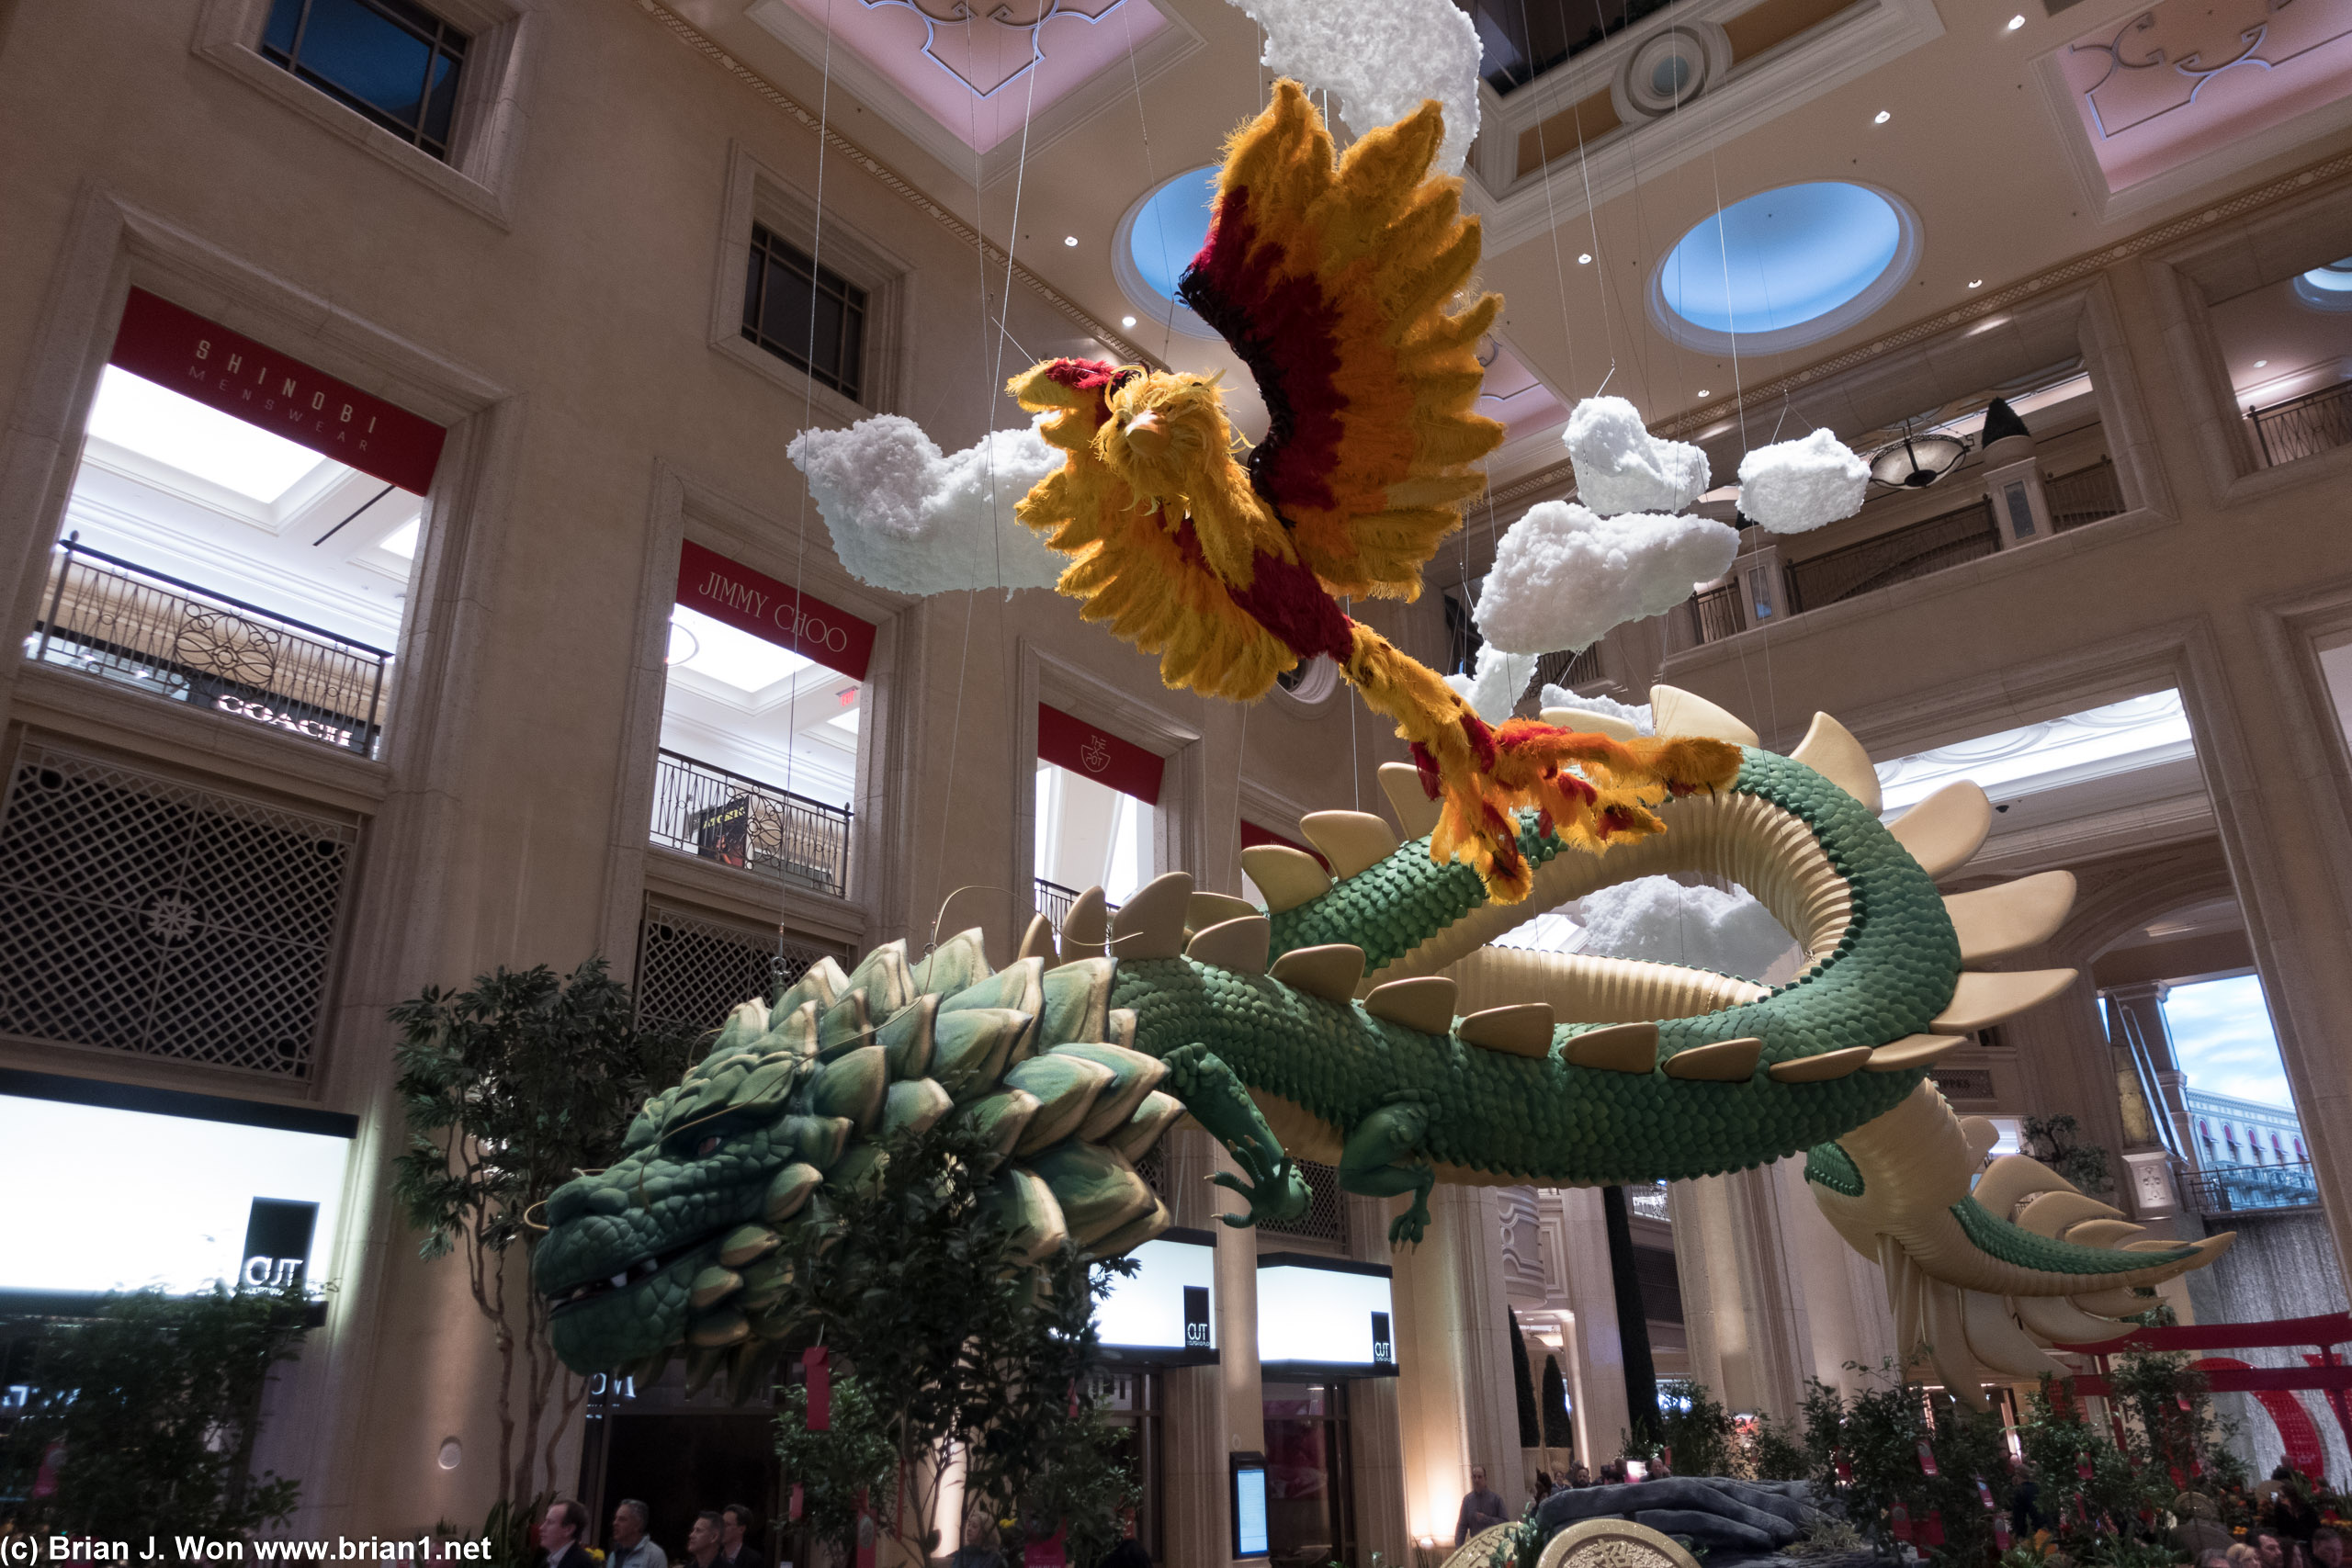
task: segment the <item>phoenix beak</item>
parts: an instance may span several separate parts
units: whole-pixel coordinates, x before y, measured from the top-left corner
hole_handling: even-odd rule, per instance
[[[1157,413],[1148,412],[1134,419],[1126,427],[1125,436],[1129,446],[1138,456],[1148,458],[1156,458],[1165,454],[1171,444],[1172,433]]]

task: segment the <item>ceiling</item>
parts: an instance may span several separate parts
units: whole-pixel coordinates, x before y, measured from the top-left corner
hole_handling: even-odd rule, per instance
[[[2116,188],[2106,181],[2065,73],[2079,39],[2119,34],[2149,9],[2143,0],[2081,0],[2054,17],[2023,0],[1936,10],[1923,0],[1868,0],[1801,13],[1787,0],[1679,0],[1504,99],[1484,88],[1487,134],[1472,152],[1468,203],[1489,215],[1485,281],[1508,300],[1497,338],[1561,407],[1607,382],[1657,423],[2034,275],[2261,178],[2352,146],[2352,98],[2310,94],[2249,110],[2250,85],[2212,83],[2169,113],[2167,125],[2197,128],[2197,155]],[[1159,179],[1216,159],[1224,138],[1266,100],[1256,24],[1225,0],[1125,0],[1165,23],[1032,114],[1027,136],[995,140],[983,161],[907,93],[873,87],[878,68],[836,62],[831,111],[847,133],[1001,243],[1011,231],[1017,259],[1106,324],[1138,312],[1114,274],[1119,218]],[[1713,352],[1675,343],[1654,323],[1648,295],[1660,257],[1721,207],[1791,183],[1854,181],[1895,196],[1917,220],[1917,261],[1894,298],[1826,338],[1776,352]],[[1713,60],[1723,85],[1652,119],[1626,108],[1627,124],[1524,175],[1502,144],[1535,96],[1608,102],[1601,58],[1629,60],[1661,28],[1721,40],[1769,16],[1792,26],[1828,15],[1758,52]],[[813,105],[823,81],[807,35],[777,22],[824,0],[671,0],[679,14],[761,73]],[[1135,334],[1176,368],[1227,372],[1227,386],[1247,389],[1247,376],[1223,345],[1149,327]],[[1556,462],[1561,453],[1517,421],[1497,477]],[[879,12],[910,40],[924,34],[911,0],[829,0],[833,13]],[[1058,19],[1041,31],[1050,65],[1056,28],[1100,41],[1125,6],[1098,24]],[[2212,0],[2218,13],[2262,0]],[[1037,91],[1057,82],[1040,66]]]

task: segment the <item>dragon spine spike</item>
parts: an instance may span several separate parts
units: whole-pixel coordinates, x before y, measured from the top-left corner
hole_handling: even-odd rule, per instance
[[[1293,949],[1273,961],[1270,973],[1274,979],[1299,991],[1341,1006],[1349,1005],[1363,976],[1365,960],[1363,949],[1350,944],[1325,944]]]
[[[1853,797],[1875,816],[1882,810],[1881,785],[1867,750],[1841,724],[1826,713],[1816,712],[1804,739],[1790,757],[1814,769]]]
[[[1390,982],[1374,988],[1363,1001],[1363,1008],[1372,1017],[1400,1025],[1424,1034],[1438,1035],[1447,1033],[1452,1027],[1457,986],[1449,976],[1433,976]]]
[[[2052,999],[2075,982],[2078,972],[2070,969],[1989,972],[1966,971],[1959,974],[1949,1006],[1933,1020],[1932,1026],[1939,1033],[1970,1034],[1998,1023],[2010,1017]]]
[[[2040,1194],[2015,1213],[2015,1223],[2025,1230],[2053,1239],[2074,1239],[2066,1235],[2069,1227],[2084,1221],[2120,1219],[2120,1212],[2075,1190]]]
[[[1380,784],[1397,818],[1403,838],[1409,840],[1427,837],[1435,828],[1442,812],[1442,800],[1430,797],[1423,786],[1418,768],[1407,762],[1385,762],[1377,770]]]
[[[1961,1125],[1967,1147],[1972,1168],[1981,1168],[1987,1155],[1999,1139],[2001,1132],[1988,1118],[1972,1116],[1961,1118]]]
[[[1104,955],[1107,951],[1107,901],[1099,884],[1081,892],[1065,914],[1061,930],[1061,949],[1065,962]]]
[[[1539,1059],[1548,1056],[1555,1024],[1555,1010],[1549,1004],[1537,1002],[1487,1009],[1462,1017],[1455,1031],[1465,1043],[1507,1054]]]
[[[1829,1081],[1849,1076],[1862,1069],[1870,1062],[1874,1047],[1856,1046],[1811,1055],[1796,1057],[1772,1064],[1767,1073],[1773,1080],[1783,1083],[1810,1083]]]
[[[1922,1033],[1875,1048],[1864,1063],[1865,1070],[1881,1073],[1913,1071],[1926,1067],[1947,1052],[1967,1043],[1963,1038]]]
[[[1016,954],[1016,962],[1034,956],[1042,957],[1048,968],[1057,967],[1061,962],[1051,920],[1042,913],[1033,915]]]
[[[1711,1043],[1675,1053],[1664,1062],[1664,1070],[1669,1077],[1687,1080],[1725,1082],[1743,1082],[1752,1077],[1760,1060],[1763,1043],[1759,1038],[1747,1037]]]
[[[2011,1217],[2020,1201],[2041,1192],[2071,1190],[2071,1184],[2039,1162],[2024,1155],[2008,1155],[1995,1158],[1976,1183],[1973,1197],[1989,1211],[2004,1218]]]
[[[1188,929],[1196,933],[1221,923],[1234,919],[1263,917],[1265,911],[1246,900],[1230,895],[1195,891],[1188,901],[1185,922]]]
[[[1984,888],[1945,897],[1944,904],[1960,941],[1963,964],[2000,957],[2041,944],[2056,933],[2072,908],[2077,885],[2073,873],[2058,869]]]
[[[1572,1066],[1632,1074],[1649,1074],[1656,1069],[1660,1029],[1656,1023],[1644,1021],[1604,1026],[1574,1036],[1566,1044],[1563,1055]]]
[[[1321,897],[1333,885],[1330,877],[1314,856],[1286,845],[1252,845],[1240,850],[1243,871],[1267,898],[1269,914],[1282,914]]]
[[[2146,1234],[2146,1228],[2123,1219],[2094,1219],[2081,1222],[2068,1228],[2064,1238],[2077,1245],[2115,1248]]]
[[[1123,962],[1180,956],[1182,950],[1186,913],[1194,885],[1191,874],[1173,871],[1152,880],[1120,907],[1112,925],[1114,952]]]
[[[1887,827],[1889,831],[1931,879],[1941,879],[1965,863],[1981,848],[1991,829],[1993,814],[1990,799],[1975,783],[1962,780],[1940,788],[1911,807]]]
[[[1961,1293],[1963,1326],[1972,1355],[2005,1379],[2037,1379],[2044,1373],[2064,1375],[2065,1370],[2032,1341],[2017,1321],[2006,1298],[1971,1290]]]
[[[1761,745],[1757,732],[1734,716],[1708,700],[1669,685],[1654,685],[1650,692],[1654,732],[1660,737],[1701,737],[1723,740],[1743,747],[1753,748]]]
[[[2120,1325],[2085,1312],[2063,1297],[2014,1296],[2010,1301],[2022,1325],[2028,1331],[2055,1345],[2095,1343],[2112,1337]]]
[[[1184,957],[1236,973],[1261,975],[1266,972],[1271,935],[1271,923],[1264,916],[1252,912],[1250,916],[1227,919],[1198,931],[1185,947]]]
[[[1307,814],[1300,819],[1300,829],[1306,838],[1330,863],[1334,877],[1344,880],[1385,859],[1397,848],[1399,840],[1385,819],[1372,814],[1355,811],[1326,811]]]
[[[1579,708],[1557,707],[1542,709],[1539,716],[1542,722],[1557,728],[1601,735],[1612,739],[1630,740],[1639,738],[1640,731],[1632,721],[1617,716]]]

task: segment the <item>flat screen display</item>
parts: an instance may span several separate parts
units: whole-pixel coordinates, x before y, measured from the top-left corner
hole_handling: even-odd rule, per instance
[[[12,1193],[0,1257],[0,1290],[87,1295],[154,1287],[176,1294],[207,1291],[216,1282],[321,1284],[336,1241],[350,1135],[0,1092],[0,1190]],[[155,1105],[241,1105],[200,1096],[150,1093],[141,1098]],[[331,1123],[339,1119],[307,1113],[316,1122]]]
[[[1235,1522],[1235,1557],[1239,1558],[1266,1557],[1270,1551],[1267,1513],[1267,1472],[1262,1463],[1236,1463],[1233,1470],[1233,1516]]]
[[[1110,1293],[1097,1303],[1097,1338],[1106,1348],[1173,1354],[1213,1351],[1216,1348],[1213,1303],[1215,1249],[1213,1243],[1163,1235],[1142,1245],[1128,1255],[1139,1265],[1136,1274],[1113,1280]]]
[[[1259,1356],[1261,1363],[1364,1369],[1384,1375],[1396,1367],[1392,1326],[1392,1280],[1386,1275],[1272,1261],[1271,1254],[1257,1270]]]

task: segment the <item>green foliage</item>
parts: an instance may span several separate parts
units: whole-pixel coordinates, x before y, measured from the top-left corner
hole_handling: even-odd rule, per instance
[[[2247,1484],[2246,1466],[2232,1446],[2237,1427],[2214,1416],[2208,1381],[2195,1368],[2195,1356],[2185,1352],[2164,1353],[2132,1350],[2117,1357],[2109,1369],[2109,1385],[2134,1444],[2133,1461],[2152,1468],[2174,1494],[2191,1483],[2204,1491],[2225,1494]],[[2170,1308],[2159,1308],[2143,1320],[2161,1326],[2175,1321]]]
[[[1842,1491],[1849,1520],[1883,1554],[1894,1555],[1898,1541],[1894,1509],[1905,1509],[1914,1540],[1931,1517],[1941,1526],[1943,1543],[1917,1545],[1923,1556],[1938,1566],[1982,1563],[1994,1551],[1993,1510],[1987,1510],[1978,1483],[1989,1490],[1996,1511],[2008,1507],[2010,1486],[2003,1429],[1997,1418],[1968,1410],[1949,1395],[1904,1382],[1891,1364],[1879,1370],[1878,1384],[1849,1398],[1815,1381],[1804,1401],[1805,1449],[1815,1467],[1815,1480],[1825,1495]],[[1920,1457],[1922,1443],[1935,1461],[1936,1474],[1929,1475]],[[1850,1481],[1839,1475],[1840,1458],[1850,1472]]]
[[[1658,1404],[1662,1441],[1674,1474],[1688,1476],[1730,1476],[1739,1473],[1742,1465],[1736,1426],[1731,1416],[1704,1385],[1680,1380],[1660,1380]]]
[[[1750,1446],[1750,1464],[1757,1479],[1767,1481],[1791,1481],[1806,1479],[1814,1473],[1815,1468],[1807,1450],[1803,1429],[1776,1424],[1767,1416],[1758,1417]]]
[[[1513,1379],[1515,1387],[1520,1446],[1523,1449],[1542,1446],[1543,1438],[1532,1374],[1522,1330],[1515,1315],[1507,1310],[1507,1321],[1510,1325]]]
[[[1076,1564],[1094,1563],[1109,1552],[1124,1534],[1124,1520],[1142,1505],[1142,1483],[1117,1440],[1119,1433],[1097,1418],[1060,1422],[1039,1468],[1039,1473],[1023,1495],[1022,1516],[1057,1523],[1064,1529],[1067,1561]]]
[[[1115,1540],[1115,1499],[1130,1498],[1133,1483],[1112,1451],[1088,1370],[1096,1346],[1092,1303],[1128,1262],[1089,1264],[1068,1246],[1034,1265],[1025,1264],[984,1200],[999,1161],[981,1136],[950,1123],[886,1141],[876,1174],[841,1195],[836,1225],[810,1229],[773,1313],[801,1323],[872,1403],[871,1427],[888,1439],[899,1506],[876,1511],[879,1525],[910,1550],[926,1556],[937,1548],[932,1496],[951,1450],[963,1458],[965,1498],[1001,1517],[1050,1503],[1072,1540]],[[858,1237],[856,1246],[835,1245],[842,1235]]]
[[[519,1278],[509,1292],[510,1249],[541,1233],[534,1211],[577,1170],[602,1168],[616,1156],[630,1115],[650,1091],[682,1075],[693,1043],[686,1032],[639,1029],[630,991],[594,957],[565,977],[544,965],[518,973],[500,968],[460,993],[431,987],[389,1010],[399,1035],[394,1058],[409,1145],[393,1162],[393,1195],[410,1224],[424,1234],[419,1252],[430,1259],[462,1251],[477,1307],[492,1324],[501,1355],[499,1480],[503,1498],[534,1498],[552,1485],[555,1449],[582,1393],[568,1379],[542,1452],[538,1435],[561,1371],[546,1338],[547,1303]],[[518,1348],[522,1361],[522,1388],[514,1388]],[[524,1410],[518,1450],[515,1405]]]
[[[2096,1196],[2109,1191],[2111,1186],[2107,1151],[2100,1145],[2082,1144],[2079,1121],[2071,1114],[2061,1114],[2046,1119],[2030,1116],[2022,1122],[2019,1143],[2021,1152],[2043,1164],[2084,1191]]]
[[[836,1377],[831,1384],[829,1430],[813,1432],[807,1429],[807,1389],[794,1385],[781,1400],[775,1427],[777,1450],[785,1475],[802,1489],[802,1519],[812,1537],[832,1546],[845,1557],[854,1551],[859,1513],[869,1504],[879,1513],[887,1510],[898,1461],[897,1450],[879,1406],[863,1379],[853,1375]]]
[[[1544,1376],[1542,1400],[1542,1427],[1544,1445],[1573,1450],[1575,1443],[1573,1424],[1567,1403],[1566,1380],[1556,1357],[1547,1354]]]
[[[17,1497],[16,1527],[32,1535],[61,1533],[136,1540],[152,1534],[161,1543],[178,1534],[230,1538],[284,1521],[298,1505],[299,1482],[252,1470],[264,1393],[277,1366],[298,1353],[311,1300],[298,1284],[276,1290],[215,1288],[209,1294],[174,1298],[153,1290],[109,1298],[95,1320],[45,1325],[34,1348],[27,1405],[6,1439],[6,1494]],[[52,1443],[63,1443],[52,1497],[30,1498],[31,1483]]]

